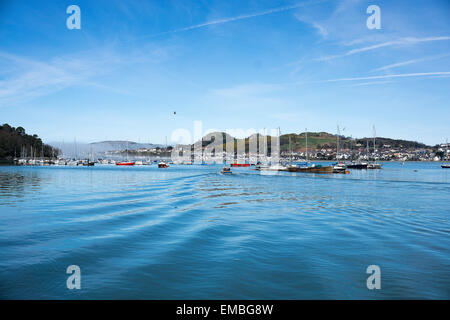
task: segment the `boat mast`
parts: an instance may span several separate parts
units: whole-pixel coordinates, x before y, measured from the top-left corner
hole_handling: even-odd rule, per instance
[[[307,128],[305,128],[305,132],[306,146],[306,163],[308,163],[308,137],[307,132],[308,134]]]
[[[280,157],[281,149],[281,131],[279,126],[278,129],[278,149],[279,155],[278,160],[279,160],[278,162],[280,165],[281,161],[281,155]]]
[[[446,139],[446,153],[444,157],[444,161],[448,161],[448,139]]]
[[[366,152],[367,157],[367,161],[369,161],[369,138],[367,138],[366,143],[367,143]]]
[[[351,134],[350,139],[350,152],[351,162],[353,162],[353,155],[352,151],[353,139]]]
[[[256,136],[257,138],[256,142],[257,144],[257,156],[256,154],[257,159],[256,164],[259,164],[259,156],[261,149],[260,151],[260,147],[261,143],[260,144],[261,134],[259,133],[258,132]]]
[[[375,160],[376,146],[375,142],[376,138],[376,132],[374,124],[373,126],[373,137],[374,153],[374,158]]]
[[[264,128],[264,133],[263,144],[264,142],[263,149],[263,153],[265,164],[267,161],[267,156],[266,152],[267,148],[267,143],[266,128]]]
[[[74,150],[73,148],[74,152],[74,158],[77,159],[78,158],[77,155],[77,149],[76,138],[74,138]]]
[[[339,162],[339,136],[340,134],[339,125],[337,125],[337,148],[336,161]]]
[[[292,152],[291,141],[291,137],[289,134],[289,143],[290,157],[290,165],[292,162]]]

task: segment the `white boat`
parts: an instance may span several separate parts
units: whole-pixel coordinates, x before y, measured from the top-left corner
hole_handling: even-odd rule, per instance
[[[339,157],[339,151],[340,133],[340,129],[338,124],[337,126],[337,136],[336,155],[336,161],[338,161],[338,163],[333,166],[333,172],[336,173],[346,173],[347,166],[342,162],[340,162]]]
[[[347,168],[347,167],[344,163],[340,162],[338,163],[337,164],[333,166],[333,172],[336,173],[345,173]]]
[[[67,165],[72,166],[78,166],[78,161],[74,160],[70,160],[67,164]]]
[[[265,170],[269,169],[269,165],[265,164],[256,164],[254,168],[254,170],[259,170],[257,171]]]
[[[281,164],[276,164],[260,169],[262,171],[288,171],[287,167]]]
[[[259,170],[264,171],[288,171],[287,166],[283,165],[279,162],[278,163],[268,166],[263,167]],[[277,136],[278,142],[278,148],[279,148],[281,132],[279,127],[278,129],[278,138]],[[279,159],[278,161],[280,161]]]
[[[381,169],[382,167],[382,165],[378,163],[370,163],[367,165],[367,169]]]

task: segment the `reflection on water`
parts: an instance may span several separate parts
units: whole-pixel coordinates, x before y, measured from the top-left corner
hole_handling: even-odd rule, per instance
[[[0,166],[0,202],[13,204],[16,200],[9,198],[24,198],[25,193],[32,192],[36,192],[40,189],[41,181],[41,177],[34,171],[21,171],[17,172],[17,171],[10,172],[1,170]]]
[[[121,168],[110,166],[88,168],[50,167],[0,167],[0,298],[42,299],[55,298],[71,299],[82,298],[219,299],[376,298],[449,298],[450,266],[449,173],[434,163],[386,163],[383,170],[353,171],[348,175],[322,175],[280,172],[260,172],[243,168],[233,169],[233,175],[219,175],[220,166],[173,166],[164,170],[154,167]],[[382,291],[369,291],[366,286],[366,267],[372,264],[380,265],[382,272]],[[79,265],[82,271],[82,291],[66,289],[66,267],[72,264]]]

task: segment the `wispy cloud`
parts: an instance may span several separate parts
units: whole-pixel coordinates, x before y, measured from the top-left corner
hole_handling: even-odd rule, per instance
[[[450,75],[450,72],[428,72],[426,73],[417,73],[395,74],[386,75],[374,76],[362,77],[348,78],[344,78],[334,79],[319,81],[320,82],[331,82],[352,81],[370,80],[379,79],[399,78],[414,77],[426,77],[441,76]]]
[[[317,31],[323,38],[327,37],[328,33],[328,32],[327,28],[318,22],[317,21],[313,21],[307,16],[299,14],[296,14],[295,16],[299,21],[310,25],[317,30]]]
[[[111,48],[102,48],[40,60],[0,51],[0,88],[0,107],[26,102],[36,98],[57,92],[70,87],[89,87],[119,94],[131,95],[131,93],[123,88],[111,87],[104,83],[98,81],[98,77],[112,73],[119,68],[128,65],[146,63],[158,63],[165,60],[167,54],[164,48],[157,48],[145,47],[140,50],[131,50],[125,53],[117,51]]]
[[[388,65],[371,70],[371,72],[375,72],[387,70],[412,64],[421,62],[434,60],[450,56],[450,54],[445,54],[443,55],[437,55],[429,57],[417,59],[413,59]]]
[[[407,37],[396,40],[380,43],[373,45],[360,48],[354,49],[348,51],[343,54],[328,56],[322,57],[315,60],[319,61],[327,61],[364,52],[365,52],[381,48],[386,47],[401,45],[412,45],[425,42],[440,41],[450,40],[450,36],[438,36],[436,37],[429,37],[421,38],[411,37]]]
[[[105,66],[114,62],[118,62],[119,57],[109,54],[97,55],[95,59],[81,56],[69,56],[54,58],[46,62],[35,60],[20,56],[11,54],[4,52],[0,52],[0,64],[9,65],[9,70],[13,70],[0,82],[0,106],[4,106],[22,102],[45,95],[79,84],[84,85],[89,78],[102,72],[105,68]]]
[[[227,23],[235,21],[248,19],[261,16],[268,15],[285,11],[291,10],[302,7],[306,6],[321,3],[329,1],[327,0],[318,0],[314,1],[308,1],[301,3],[289,6],[285,6],[271,9],[250,14],[238,15],[238,16],[219,19],[214,20],[199,24],[189,26],[182,28],[159,33],[151,35],[149,36],[151,37],[174,33],[182,32],[197,29],[215,25]]]
[[[378,85],[381,84],[393,83],[396,81],[369,81],[371,82],[366,82],[354,84],[350,85],[350,86],[354,87],[363,86]]]

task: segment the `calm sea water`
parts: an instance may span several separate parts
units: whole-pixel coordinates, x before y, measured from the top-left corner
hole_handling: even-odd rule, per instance
[[[317,299],[450,298],[450,170],[441,169],[439,163],[386,163],[381,171],[353,171],[347,175],[323,175],[283,173],[260,173],[246,168],[234,169],[235,174],[228,176],[219,174],[220,166],[173,166],[167,169],[159,169],[155,166],[122,168],[113,166],[83,167],[0,167],[0,298],[8,299]],[[377,264],[381,269],[381,290],[368,290],[366,286],[366,267]],[[66,269],[70,264],[81,267],[81,290],[68,290]]]

